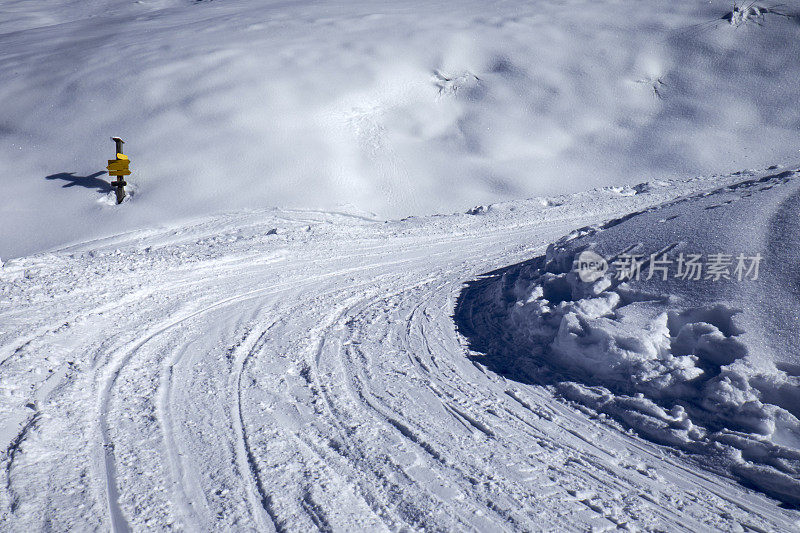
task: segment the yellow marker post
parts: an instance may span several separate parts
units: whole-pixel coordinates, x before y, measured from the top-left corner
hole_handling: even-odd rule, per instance
[[[115,187],[116,193],[117,204],[121,204],[126,195],[124,188],[127,184],[123,177],[131,174],[129,167],[130,162],[128,157],[123,152],[122,146],[124,142],[120,137],[111,137],[116,144],[116,159],[112,160],[108,160],[108,166],[106,167],[110,176],[118,177],[116,181],[112,181],[111,185]]]

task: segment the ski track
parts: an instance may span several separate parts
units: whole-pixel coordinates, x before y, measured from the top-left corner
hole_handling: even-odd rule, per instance
[[[661,196],[618,198],[592,210],[553,211],[540,216],[512,215],[485,223],[478,217],[461,217],[455,229],[436,217],[388,224],[332,213],[287,210],[240,222],[233,216],[193,228],[131,234],[78,245],[42,257],[34,266],[57,280],[70,262],[103,263],[103,256],[83,255],[85,250],[121,248],[106,259],[111,262],[145,246],[138,239],[161,238],[165,247],[137,255],[121,273],[111,264],[80,289],[83,299],[54,291],[41,317],[25,328],[20,310],[5,310],[9,326],[0,338],[0,366],[10,397],[36,387],[34,367],[43,360],[68,368],[58,384],[44,393],[8,445],[3,461],[7,481],[0,503],[0,527],[14,529],[217,530],[254,528],[261,531],[424,530],[593,530],[630,529],[692,531],[717,530],[787,530],[797,525],[798,515],[719,476],[698,470],[674,452],[632,436],[561,401],[545,387],[512,382],[487,370],[454,330],[453,313],[463,283],[499,267],[540,255],[548,244],[576,228],[640,212],[678,195],[664,192]],[[83,510],[72,515],[41,513],[59,491]],[[41,289],[25,288],[30,308],[42,307]],[[687,187],[686,194],[712,194],[718,182]],[[62,421],[69,412],[85,430],[69,431]],[[45,494],[34,492],[37,476],[53,483]],[[46,472],[56,461],[63,461],[64,480]],[[266,236],[270,224],[280,226],[282,236]],[[77,473],[81,459],[92,465],[87,475]]]

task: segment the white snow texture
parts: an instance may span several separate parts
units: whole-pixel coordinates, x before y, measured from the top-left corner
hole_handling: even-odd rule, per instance
[[[650,268],[652,262],[690,254],[762,250],[760,229],[748,224],[763,217],[765,208],[776,196],[781,210],[794,208],[800,198],[797,186],[786,201],[784,189],[798,173],[778,171],[759,177],[596,226],[581,228],[550,247],[542,260],[509,269],[489,289],[497,301],[479,310],[504,331],[504,340],[494,348],[504,372],[518,379],[553,382],[561,395],[614,418],[648,438],[684,450],[707,466],[727,471],[788,504],[800,504],[800,371],[796,320],[786,318],[798,316],[798,279],[783,283],[784,275],[795,276],[800,250],[787,240],[765,257],[757,281],[733,274],[735,262],[727,269],[730,279],[718,279],[706,272],[698,279],[664,279],[664,271]],[[640,256],[642,274],[628,279],[613,268],[595,281],[582,281],[575,263],[587,248],[622,267],[621,256]],[[784,215],[778,214],[767,224],[768,237],[791,234]],[[522,362],[508,357],[523,352]],[[770,320],[769,309],[781,310]]]
[[[13,257],[80,240],[229,209],[277,206],[334,209],[390,216],[460,211],[470,206],[535,195],[575,192],[601,186],[765,167],[797,154],[800,29],[796,19],[767,14],[736,26],[721,18],[732,9],[729,1],[689,2],[585,0],[551,1],[495,0],[371,2],[247,0],[91,0],[3,0],[0,21],[0,186],[4,228],[0,235],[0,256]],[[77,178],[95,175],[113,154],[111,134],[125,138],[139,200],[117,210],[103,202],[108,186]]]
[[[800,531],[800,22],[798,5],[642,0],[355,0],[0,0],[0,531],[730,531]],[[122,136],[132,169],[126,200],[118,206],[104,166],[114,155],[111,135]],[[695,279],[675,272],[692,256],[718,259]],[[640,259],[640,276],[618,276],[625,259]],[[758,259],[759,271],[735,269],[738,256]]]

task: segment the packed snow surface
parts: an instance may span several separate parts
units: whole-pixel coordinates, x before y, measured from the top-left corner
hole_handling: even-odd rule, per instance
[[[796,164],[800,123],[800,28],[797,5],[639,0],[488,1],[0,0],[0,530],[429,531],[796,531],[800,529],[800,167]],[[118,207],[103,168],[114,155],[111,135],[122,136],[133,171],[126,201]],[[703,257],[705,271],[696,278],[680,274],[690,256]],[[633,258],[641,271],[616,275]]]
[[[554,385],[561,395],[599,413],[605,413],[648,438],[682,449],[707,466],[723,470],[791,505],[800,505],[800,293],[800,249],[796,235],[800,196],[795,170],[775,170],[766,174],[598,225],[581,228],[550,247],[544,257],[505,269],[465,292],[463,307],[469,311],[465,327],[478,346],[489,346],[491,368],[513,379]],[[612,266],[604,275],[582,279],[579,262],[589,252]],[[491,326],[475,331],[469,329],[477,317]]]
[[[387,222],[332,212],[281,209],[238,212],[120,234],[6,262],[0,271],[0,473],[0,530],[259,530],[294,531],[501,530],[793,531],[800,527],[800,513],[790,505],[797,494],[797,238],[780,236],[796,227],[798,166],[713,178],[656,182],[477,207],[467,213]],[[765,254],[760,281],[745,284],[679,281],[622,284],[605,277],[582,287],[568,273],[574,251],[588,247],[611,258],[627,249],[644,252],[669,247],[686,252],[728,251]],[[532,337],[550,339],[537,353]]]
[[[413,1],[138,0],[1,0],[0,7],[0,210],[4,214],[0,236],[0,258],[15,257],[59,245],[183,218],[242,208],[286,207],[345,210],[396,218],[413,214],[462,211],[471,205],[545,194],[558,194],[664,178],[759,168],[795,157],[799,148],[800,25],[793,5],[771,8],[749,3],[732,12],[731,1],[688,2],[592,0],[544,1],[503,0]],[[122,210],[108,205],[108,186],[98,175],[113,154],[110,135],[123,136],[132,162],[134,200]]]

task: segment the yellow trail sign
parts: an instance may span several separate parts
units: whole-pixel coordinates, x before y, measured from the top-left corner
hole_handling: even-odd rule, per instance
[[[123,177],[131,174],[129,167],[130,162],[128,156],[122,153],[124,141],[119,137],[111,137],[116,146],[115,154],[117,159],[108,161],[107,171],[110,176],[115,176],[117,179],[110,184],[115,187],[117,204],[122,203],[126,196],[124,187],[127,185]]]
[[[130,162],[126,159],[121,161],[120,159],[114,160],[108,160],[107,170],[112,171],[128,171]]]

